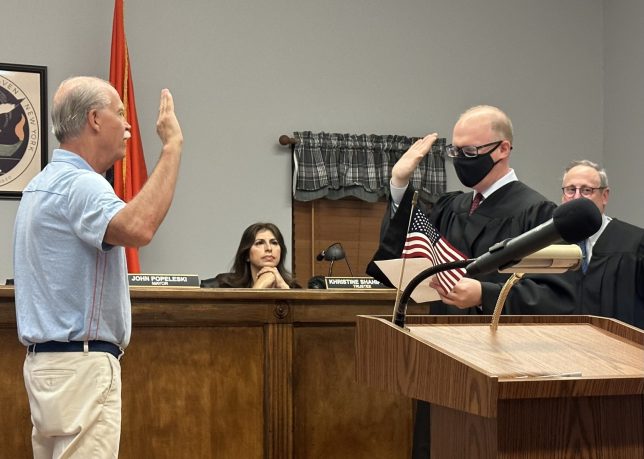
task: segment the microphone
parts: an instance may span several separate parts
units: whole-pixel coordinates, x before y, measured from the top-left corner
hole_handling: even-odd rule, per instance
[[[602,222],[601,212],[591,200],[583,198],[570,201],[559,206],[554,210],[552,219],[515,238],[505,240],[495,244],[484,254],[471,263],[466,268],[467,274],[472,275],[483,274],[499,270],[516,263],[525,257],[549,245],[562,240],[569,243],[577,243],[587,238],[599,230]]]
[[[320,252],[316,257],[317,261],[327,260],[328,261],[336,261],[345,258],[345,253],[342,245],[338,242],[332,244],[328,247]]]
[[[320,252],[316,257],[317,261],[321,261],[323,260],[330,261],[329,276],[331,276],[332,270],[333,265],[335,261],[340,260],[344,258],[352,277],[353,274],[344,250],[342,246],[339,242],[335,242],[325,249]]]

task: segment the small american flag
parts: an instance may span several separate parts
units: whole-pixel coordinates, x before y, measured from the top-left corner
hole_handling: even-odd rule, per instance
[[[467,259],[464,255],[455,248],[439,234],[437,230],[429,220],[418,208],[414,208],[413,212],[413,216],[407,236],[402,254],[402,258],[428,258],[434,265]],[[466,270],[462,268],[445,271],[435,274],[440,285],[447,291],[451,291],[456,283],[466,274]]]

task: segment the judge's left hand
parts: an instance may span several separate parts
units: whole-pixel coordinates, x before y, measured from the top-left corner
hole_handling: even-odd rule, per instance
[[[434,276],[430,281],[430,286],[436,289],[440,296],[442,302],[449,305],[455,306],[461,309],[464,309],[480,305],[482,301],[482,290],[481,283],[474,279],[464,277],[458,282],[456,284],[451,292],[448,292],[440,286]]]

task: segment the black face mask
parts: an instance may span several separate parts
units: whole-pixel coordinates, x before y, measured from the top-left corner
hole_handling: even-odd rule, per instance
[[[491,156],[492,151],[488,153],[479,155],[474,158],[453,158],[453,163],[456,174],[463,185],[470,188],[479,183],[492,169],[498,161],[496,163]]]

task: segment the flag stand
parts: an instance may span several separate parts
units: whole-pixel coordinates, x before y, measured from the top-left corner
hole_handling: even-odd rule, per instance
[[[402,262],[400,276],[399,281],[397,287],[396,297],[393,311],[392,318],[394,318],[399,307],[402,288],[403,277],[405,269],[406,257],[403,257]],[[408,235],[411,226],[412,220],[417,203],[418,199],[418,191],[414,191],[412,199],[411,211],[410,213],[407,230]]]

